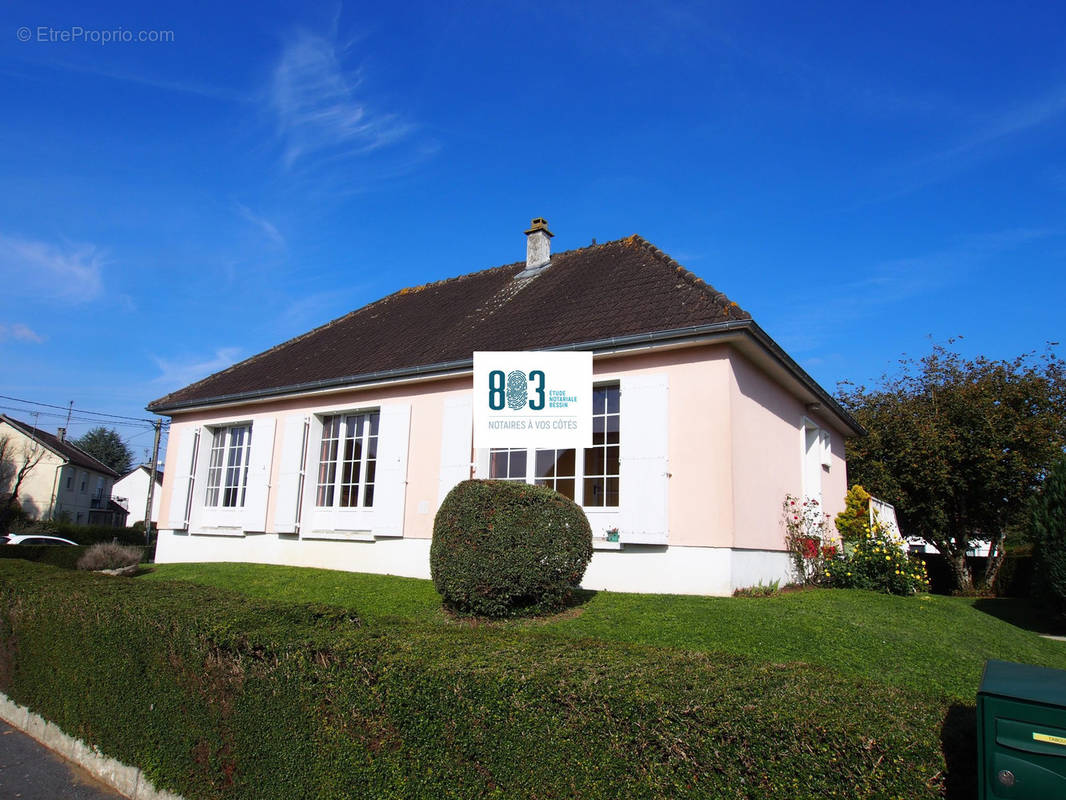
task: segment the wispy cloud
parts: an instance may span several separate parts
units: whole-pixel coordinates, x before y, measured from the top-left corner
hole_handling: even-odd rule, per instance
[[[28,326],[22,323],[13,323],[9,325],[0,324],[0,342],[11,340],[29,343],[41,343],[46,340]]]
[[[285,238],[274,224],[267,219],[257,214],[244,204],[235,201],[235,206],[239,215],[261,231],[269,241],[278,246],[283,248],[287,245]]]
[[[855,280],[827,287],[819,293],[819,302],[810,307],[798,305],[792,313],[781,319],[780,339],[788,351],[800,354],[817,350],[824,342],[840,335],[840,325],[873,318],[909,300],[973,280],[974,274],[996,259],[1033,243],[1066,235],[1066,231],[1052,228],[1016,228],[961,237],[934,251],[852,267],[848,272],[862,276]],[[833,314],[826,314],[825,308],[833,308]]]
[[[0,234],[0,275],[15,294],[30,294],[72,304],[85,303],[97,298],[103,291],[102,271],[106,262],[104,254],[95,245],[66,243],[62,245],[14,236]]]
[[[169,358],[153,355],[152,358],[161,373],[153,379],[152,383],[167,390],[172,390],[191,384],[232,365],[237,361],[241,351],[236,347],[217,348],[211,356],[197,356],[177,358]]]
[[[332,39],[306,31],[299,31],[285,42],[280,58],[274,69],[269,94],[270,105],[276,116],[280,134],[284,143],[283,162],[288,169],[310,158],[332,160],[362,156],[408,139],[415,127],[396,114],[374,109],[360,93],[364,81],[358,71],[346,70],[341,62],[346,53]]]
[[[1042,96],[1002,109],[994,114],[977,120],[968,134],[949,144],[920,155],[908,161],[890,166],[889,171],[898,183],[896,188],[872,199],[877,201],[897,198],[939,182],[1001,153],[1016,139],[1063,118],[1066,114],[1066,86],[1060,86]]]

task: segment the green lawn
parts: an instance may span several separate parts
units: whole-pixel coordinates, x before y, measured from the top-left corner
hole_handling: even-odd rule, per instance
[[[827,667],[839,673],[943,699],[973,703],[985,660],[992,658],[1066,668],[1066,642],[1049,640],[999,618],[1021,618],[1018,600],[989,601],[929,595],[903,598],[858,591],[814,590],[758,599],[626,594],[599,592],[573,611],[546,622],[513,622],[505,625],[530,636],[624,642],[698,653],[736,655],[770,664],[801,662]],[[162,564],[140,580],[181,580],[233,590],[250,596],[283,601],[326,603],[352,610],[370,625],[402,623],[450,628],[463,626],[442,613],[437,595],[430,581],[303,568],[244,564]]]

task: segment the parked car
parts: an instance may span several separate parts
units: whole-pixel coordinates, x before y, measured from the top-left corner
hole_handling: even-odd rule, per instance
[[[0,536],[3,544],[16,545],[20,544],[25,545],[44,545],[67,546],[77,546],[75,542],[60,537],[28,534],[29,535],[11,534],[4,536]]]

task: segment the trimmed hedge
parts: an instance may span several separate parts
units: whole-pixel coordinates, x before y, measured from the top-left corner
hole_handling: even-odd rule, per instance
[[[593,553],[591,528],[581,507],[550,488],[497,480],[467,480],[453,487],[435,516],[430,556],[431,575],[446,607],[459,613],[493,617],[519,616],[553,611],[562,608],[580,582]]]
[[[20,559],[28,561],[47,564],[71,570],[75,569],[78,561],[88,550],[88,546],[36,545],[0,545],[0,559]]]
[[[756,663],[738,656],[694,653],[585,639],[572,641],[508,627],[391,625],[368,627],[339,608],[266,602],[186,583],[123,581],[36,565],[0,562],[0,690],[115,758],[141,767],[155,784],[195,800],[211,798],[498,798],[927,798],[938,797],[947,767],[940,753],[941,726],[952,712],[948,702],[802,664]],[[963,777],[973,770],[972,755],[960,767]]]
[[[32,520],[12,524],[10,533],[33,535],[31,534],[56,536],[68,539],[82,545],[89,545],[101,542],[111,542],[115,540],[122,544],[145,545],[145,533],[128,527],[117,527],[101,525],[83,525],[53,520]]]
[[[0,559],[20,559],[32,562],[42,563],[73,570],[77,568],[78,561],[90,550],[90,546],[38,545],[23,545],[0,545]],[[144,547],[139,547],[142,552],[141,563],[145,563],[152,554]]]

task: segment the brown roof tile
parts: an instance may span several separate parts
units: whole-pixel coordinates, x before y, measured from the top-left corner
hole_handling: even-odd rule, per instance
[[[521,262],[402,290],[155,401],[147,407],[155,412],[232,397],[385,371],[405,369],[470,359],[474,351],[548,348],[625,336],[751,318],[741,308],[638,235],[615,241],[551,255],[551,267],[529,279],[513,280],[526,265]]]

